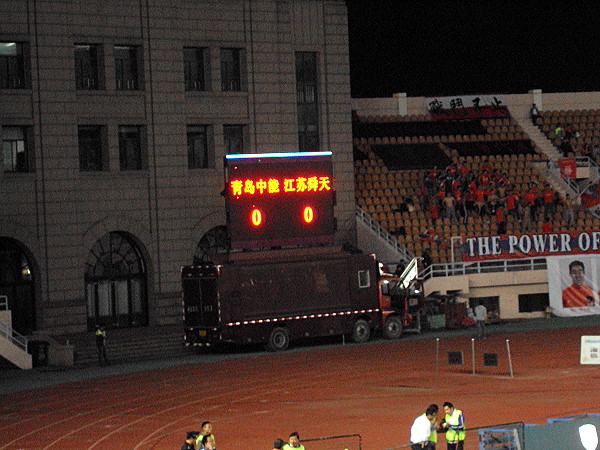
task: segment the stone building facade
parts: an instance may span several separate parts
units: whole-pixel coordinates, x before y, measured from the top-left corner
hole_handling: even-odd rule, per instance
[[[223,156],[228,153],[253,153],[310,150],[332,150],[336,196],[337,243],[355,242],[355,235],[347,15],[344,0],[6,0],[0,2],[0,135],[3,151],[0,167],[0,294],[13,313],[13,327],[24,335],[39,329],[54,334],[88,331],[96,322],[119,327],[171,324],[181,321],[180,268],[218,247],[220,227],[225,224],[223,189]]]

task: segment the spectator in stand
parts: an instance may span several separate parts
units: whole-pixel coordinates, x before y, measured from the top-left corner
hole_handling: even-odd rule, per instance
[[[487,213],[485,199],[485,193],[482,187],[477,187],[475,191],[475,206],[478,216],[482,216]]]
[[[273,450],[279,450],[283,448],[284,442],[282,439],[278,438],[274,440],[273,446]]]
[[[497,207],[495,212],[497,224],[497,233],[498,235],[502,235],[506,234],[506,224],[505,222],[503,208],[501,207]]]
[[[530,114],[531,120],[533,124],[536,124],[536,119],[537,119],[539,115],[539,111],[536,104],[534,102],[530,110]]]
[[[575,221],[575,214],[576,202],[574,201],[569,193],[567,193],[565,199],[564,204],[563,215],[563,219],[566,223],[566,227],[571,227]]]
[[[455,207],[457,215],[460,219],[462,223],[466,223],[467,219],[467,213],[465,203],[463,197],[463,196],[460,191],[461,190],[456,190],[455,192],[454,190]]]
[[[549,183],[546,183],[544,189],[542,193],[543,198],[544,214],[544,218],[552,220],[555,210],[554,197],[555,191],[551,188]]]
[[[532,225],[531,218],[531,207],[528,202],[524,199],[521,201],[522,211],[522,229],[525,231],[530,231]]]
[[[530,209],[530,217],[532,221],[536,221],[537,219],[537,207],[536,203],[537,193],[534,189],[533,187],[529,187],[528,191],[523,196],[528,205]]]
[[[551,233],[552,231],[552,225],[549,219],[547,218],[546,218],[542,225],[542,232],[545,233]]]
[[[483,188],[485,188],[489,185],[491,181],[491,177],[489,175],[487,170],[484,170],[478,178],[479,185]]]
[[[456,214],[455,203],[455,199],[451,193],[447,193],[443,200],[444,210],[445,217],[451,220],[454,224],[458,224],[458,220]]]
[[[564,140],[566,136],[564,128],[559,124],[556,124],[554,131],[555,136],[562,141]]]
[[[423,250],[422,255],[424,269],[428,268],[433,262],[431,255],[428,248],[427,248]]]
[[[431,221],[433,226],[435,225],[435,221],[439,218],[438,213],[438,209],[436,204],[437,202],[432,201],[429,206],[429,212]]]

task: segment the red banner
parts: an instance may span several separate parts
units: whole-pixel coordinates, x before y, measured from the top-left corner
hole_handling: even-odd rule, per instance
[[[462,244],[463,254],[463,261],[471,261],[497,259],[509,259],[578,254],[585,254],[600,253],[600,231],[584,231],[582,232],[535,233],[528,234],[487,236],[466,238]]]
[[[560,169],[561,176],[564,178],[576,178],[576,162],[575,158],[561,158],[557,160],[557,162]]]

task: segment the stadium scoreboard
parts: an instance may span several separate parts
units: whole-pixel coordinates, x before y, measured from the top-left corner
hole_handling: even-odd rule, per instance
[[[295,152],[288,153],[233,154],[225,156],[225,194],[228,232],[232,249],[252,249],[265,247],[321,244],[333,242],[335,229],[333,176],[331,152]]]

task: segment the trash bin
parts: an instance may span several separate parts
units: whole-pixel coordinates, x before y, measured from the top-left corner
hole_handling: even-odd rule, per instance
[[[28,346],[27,350],[32,356],[32,363],[33,367],[39,367],[48,365],[48,353],[49,343],[45,341],[37,340],[28,340]]]

